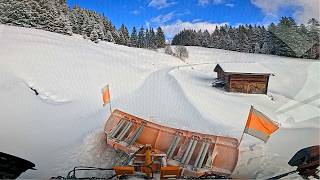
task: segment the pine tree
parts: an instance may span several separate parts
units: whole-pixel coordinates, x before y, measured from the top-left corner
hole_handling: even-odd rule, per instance
[[[219,43],[220,41],[219,48],[223,49],[227,49],[227,40],[226,42],[227,33],[226,28],[227,30],[227,26],[222,26],[221,28],[220,26],[219,33],[219,41],[218,39]]]
[[[39,17],[40,15],[42,19],[38,22],[41,22],[41,29],[42,29],[63,34],[67,34],[71,35],[72,31],[71,24],[69,18],[69,10],[68,8],[65,0],[54,1],[46,0],[41,0],[43,1],[38,1],[40,6],[41,6],[41,10],[38,11]]]
[[[278,45],[279,44],[280,44],[279,40],[274,34],[277,29],[276,25],[273,23],[272,23],[268,26],[268,30],[266,34],[266,39],[264,43],[263,42],[262,50],[261,48],[262,53],[269,54],[276,54],[277,49]]]
[[[320,38],[320,25],[319,21],[318,21],[314,18],[313,18],[309,20],[307,24],[308,25],[307,28],[309,32],[307,34],[308,38],[309,36],[309,41],[310,45],[312,45],[310,49],[306,52],[306,56],[305,54],[304,57],[309,58],[315,59],[319,59],[320,47],[319,36]]]
[[[151,35],[150,37],[150,33],[149,29],[146,29],[145,36],[145,48],[150,48],[150,42],[151,38],[150,40]]]
[[[119,44],[128,46],[129,44],[129,40],[130,40],[128,31],[124,24],[122,24],[118,32],[119,36]]]
[[[80,34],[81,32],[81,25],[83,22],[83,18],[79,16],[81,16],[81,10],[79,6],[75,6],[74,8],[70,10],[70,19],[72,28],[72,32],[76,34]]]
[[[282,17],[280,21],[276,27],[275,31],[272,32],[275,37],[275,51],[276,55],[292,57],[297,57],[296,53],[299,53],[297,48],[296,47],[297,43],[297,39],[293,38],[296,36],[296,31],[297,27],[295,22],[292,18]]]
[[[157,48],[161,48],[165,47],[165,36],[163,31],[161,27],[159,27],[157,28],[156,37],[156,46]]]
[[[133,27],[132,32],[130,38],[130,46],[133,47],[138,47],[138,37],[136,29],[136,27]]]
[[[205,30],[201,35],[200,33],[201,37],[202,40],[201,41],[201,46],[204,47],[209,47],[210,41],[210,34],[208,30]]]
[[[199,46],[204,47],[203,44],[203,33],[201,29],[197,32],[196,33],[196,38],[193,40],[195,41],[194,44],[195,46]]]
[[[105,36],[104,40],[107,41],[116,43],[115,42],[115,38],[114,40],[113,34],[115,34],[115,30],[116,31],[114,27],[112,25],[111,21],[110,21],[105,17],[103,15],[103,23],[102,21]]]
[[[220,44],[220,38],[219,38],[220,36],[219,31],[220,31],[218,26],[217,25],[214,31],[211,35],[210,40],[210,47],[217,48],[219,48]]]
[[[228,50],[235,51],[237,50],[237,44],[236,44],[238,36],[238,31],[234,28],[230,27],[228,33],[228,43],[227,41],[228,46]]]
[[[72,28],[70,20],[69,8],[68,8],[66,0],[57,0],[59,1],[55,1],[55,7],[54,5],[57,15],[54,20],[55,25],[56,29],[55,28],[54,32],[71,35],[72,33]]]
[[[126,26],[124,26],[124,34],[126,41],[127,41],[126,46],[129,46],[130,42],[130,37],[129,32]]]
[[[150,28],[149,33],[149,37],[150,35],[149,40],[149,48],[154,49],[158,48],[157,47],[156,42],[156,36],[154,31],[153,28]]]
[[[249,25],[248,27],[247,34],[249,41],[249,52],[252,53],[259,53],[260,49],[260,45],[261,47],[259,40],[261,38],[260,36],[261,34],[260,27]]]
[[[251,47],[250,44],[249,39],[247,35],[247,30],[245,26],[240,25],[237,32],[238,34],[237,45],[236,50],[239,52],[250,52]]]
[[[99,37],[97,32],[96,29],[93,29],[90,34],[90,37],[89,37],[91,41],[92,41],[96,43],[99,41]]]
[[[309,32],[309,36],[313,37],[311,38],[317,41],[319,41],[320,29],[320,25],[319,21],[314,18],[311,18],[308,22],[308,24],[307,22]]]
[[[146,44],[145,41],[146,43],[145,39],[146,41],[145,33],[143,25],[140,29],[138,36],[138,47],[141,48],[146,48]]]

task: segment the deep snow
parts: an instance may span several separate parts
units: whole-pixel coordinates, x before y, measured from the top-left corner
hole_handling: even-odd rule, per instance
[[[238,165],[234,173],[235,177],[259,178],[271,176],[292,169],[285,163],[298,149],[319,143],[320,111],[319,63],[315,61],[234,52],[196,47],[187,47],[190,57],[184,62],[163,53],[163,50],[155,51],[127,47],[104,42],[96,44],[76,36],[71,37],[43,31],[0,25],[0,143],[0,151],[20,156],[34,162],[39,170],[23,173],[22,178],[47,178],[52,176],[65,175],[73,166],[84,165],[108,167],[117,161],[116,155],[103,141],[102,127],[110,112],[107,107],[102,107],[101,88],[106,84],[110,85],[113,109],[117,108],[147,119],[180,128],[240,138],[251,104],[281,124],[281,128],[270,139],[266,144],[246,134],[240,149],[241,153]],[[213,71],[215,65],[222,62],[239,62],[243,63],[256,62],[275,73],[270,79],[268,95],[253,95],[230,93],[209,86],[216,75]],[[30,86],[40,93],[36,97]]]

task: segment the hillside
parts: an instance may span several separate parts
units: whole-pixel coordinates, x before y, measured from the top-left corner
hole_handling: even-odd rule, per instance
[[[38,170],[25,173],[22,178],[47,178],[53,176],[64,175],[75,165],[90,165],[108,167],[115,161],[115,154],[103,144],[102,128],[105,120],[109,115],[109,109],[102,107],[101,96],[101,89],[106,83],[110,85],[112,107],[161,123],[180,128],[230,136],[240,138],[250,106],[254,106],[282,124],[281,129],[272,136],[266,145],[246,134],[241,149],[240,161],[234,175],[238,177],[268,177],[290,169],[286,166],[286,162],[299,148],[319,143],[319,117],[320,111],[319,90],[319,63],[314,61],[262,55],[249,54],[220,50],[195,47],[188,47],[189,57],[185,63],[161,52],[127,47],[105,42],[96,44],[77,36],[65,36],[44,31],[0,25],[0,100],[0,124],[0,135],[1,151],[20,156],[34,162]],[[251,95],[228,93],[210,86],[212,80],[216,75],[213,71],[215,64],[221,62],[258,62],[275,73],[270,80],[270,94],[266,95]],[[38,97],[30,88],[36,89],[39,93]]]

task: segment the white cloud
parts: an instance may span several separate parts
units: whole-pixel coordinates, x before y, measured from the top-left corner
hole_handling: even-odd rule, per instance
[[[198,22],[190,22],[188,21],[184,22],[180,20],[177,20],[176,22],[172,24],[166,25],[161,26],[165,33],[168,38],[172,38],[174,35],[178,33],[184,29],[192,29],[197,31],[202,30],[206,30],[206,29],[211,33],[215,30],[216,26],[222,26],[229,23],[213,23],[204,21]]]
[[[175,1],[163,0],[151,0],[149,4],[148,5],[149,7],[153,7],[159,9],[160,9],[172,6],[173,5],[177,3]]]
[[[232,7],[230,8],[234,7],[234,4],[233,3],[229,3],[225,4],[227,7]]]
[[[204,6],[208,4],[209,4],[209,0],[198,0],[198,4],[202,6]]]
[[[198,0],[198,4],[202,6],[205,6],[211,4],[215,4],[215,5],[224,3],[224,0]]]
[[[193,22],[191,23],[194,23],[202,21],[202,19],[195,19],[191,21]]]
[[[319,19],[320,13],[319,14],[320,1],[318,0],[251,0],[252,3],[259,8],[268,16],[270,16],[277,17],[282,9],[289,8],[289,7],[293,8],[294,12],[293,16],[299,23],[303,23],[307,22],[309,18],[315,18]]]
[[[158,17],[154,17],[150,20],[152,23],[156,23],[157,25],[161,25],[171,20],[172,20],[175,15],[175,14],[174,12],[170,12],[170,13],[162,15],[156,16]]]

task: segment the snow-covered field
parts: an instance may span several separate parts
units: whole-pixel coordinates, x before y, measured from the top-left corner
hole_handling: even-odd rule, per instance
[[[180,128],[240,138],[251,105],[281,123],[281,127],[266,144],[246,134],[240,149],[241,153],[237,168],[234,173],[235,177],[259,178],[272,176],[292,169],[285,164],[298,149],[319,143],[320,121],[320,64],[316,61],[232,52],[228,51],[195,47],[188,47],[189,57],[185,63],[174,57],[164,54],[161,50],[155,51],[127,47],[104,42],[96,44],[76,36],[71,37],[43,31],[0,25],[0,151],[23,157],[35,163],[37,170],[24,173],[22,178],[47,178],[52,176],[65,175],[73,166],[84,165],[110,167],[116,160],[116,155],[104,144],[102,129],[104,122],[110,113],[108,107],[102,107],[101,89],[106,83],[110,85],[112,106],[147,119]],[[215,64],[221,62],[258,62],[276,74],[270,78],[268,95],[251,95],[230,93],[211,87],[212,80],[216,75],[213,71]],[[38,91],[40,96],[36,96],[30,87]]]

